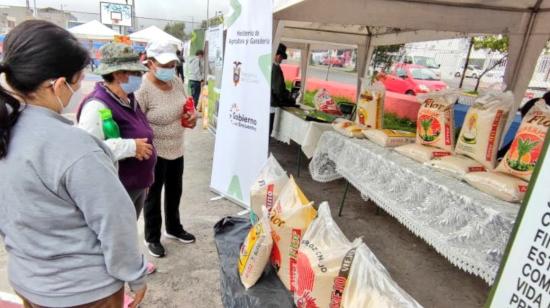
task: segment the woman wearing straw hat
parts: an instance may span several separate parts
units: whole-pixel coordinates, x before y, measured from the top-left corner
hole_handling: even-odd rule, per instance
[[[130,46],[117,43],[103,45],[101,50],[102,58],[101,62],[95,73],[101,75],[104,81],[96,84],[94,89],[82,102],[77,112],[78,126],[106,143],[119,163],[119,176],[134,204],[137,216],[139,216],[143,208],[147,193],[154,180],[154,169],[156,161],[156,152],[152,144],[153,132],[138,104],[133,93],[141,86],[141,75],[148,70],[140,61],[138,54],[134,52]],[[105,139],[102,120],[100,113],[101,109],[110,109],[114,121],[118,124],[120,131],[120,138]],[[149,272],[154,272],[154,267],[149,263]]]

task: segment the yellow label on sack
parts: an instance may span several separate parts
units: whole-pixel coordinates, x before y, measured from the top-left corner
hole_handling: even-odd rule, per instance
[[[409,132],[405,131],[396,130],[386,129],[381,130],[389,137],[410,137],[412,138],[416,137],[416,133]]]
[[[261,223],[257,223],[249,232],[245,241],[241,247],[240,255],[239,260],[239,273],[242,274],[248,261],[254,247],[258,239],[263,233],[264,231]]]

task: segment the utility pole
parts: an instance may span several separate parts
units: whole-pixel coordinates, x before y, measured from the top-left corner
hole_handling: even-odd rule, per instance
[[[464,67],[461,75],[461,79],[459,84],[459,88],[462,88],[464,80],[467,70],[468,64],[469,66],[469,61],[471,53],[474,43],[474,37],[471,37],[469,45],[469,47],[465,61]]]
[[[206,27],[208,30],[209,26],[209,4],[210,0],[207,0],[207,7],[206,18],[207,16],[206,20],[207,18]]]
[[[36,18],[38,18],[38,12],[36,2],[36,0],[32,1],[35,3],[33,3],[34,5],[33,16]]]

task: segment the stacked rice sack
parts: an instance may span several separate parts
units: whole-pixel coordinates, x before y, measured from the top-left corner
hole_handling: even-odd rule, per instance
[[[416,143],[405,145],[395,148],[396,152],[423,163],[435,158],[451,155],[455,144],[454,135],[454,105],[459,97],[455,91],[442,91],[428,94],[420,97],[421,101],[421,106],[418,114],[417,121]]]

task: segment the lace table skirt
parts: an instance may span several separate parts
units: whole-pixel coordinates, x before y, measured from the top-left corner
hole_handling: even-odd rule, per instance
[[[365,196],[373,200],[376,204],[398,220],[415,234],[423,239],[456,266],[485,280],[488,284],[492,284],[496,275],[519,209],[518,205],[502,201],[479,191],[465,183],[420,164],[389,149],[381,147],[367,140],[351,139],[332,131],[322,134],[309,167],[313,179],[320,182],[328,182],[342,177],[346,179]]]

